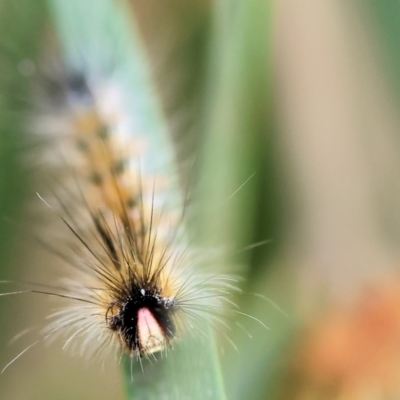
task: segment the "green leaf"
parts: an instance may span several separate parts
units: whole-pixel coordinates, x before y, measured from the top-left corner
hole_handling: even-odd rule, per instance
[[[156,400],[160,399],[171,400],[179,400],[183,399],[200,400],[207,399],[222,400],[226,399],[222,383],[222,379],[213,332],[206,326],[204,337],[198,332],[186,333],[184,339],[175,341],[174,348],[162,356],[159,354],[155,356],[157,360],[152,359],[139,361],[130,359],[126,357],[124,361],[125,367],[125,384],[128,400]]]
[[[49,0],[53,10],[55,28],[58,33],[69,66],[78,70],[88,68],[89,73],[98,70],[102,76],[107,76],[111,64],[111,79],[115,79],[132,97],[132,106],[129,102],[126,110],[139,115],[142,128],[141,133],[149,140],[148,149],[154,153],[147,158],[163,165],[163,173],[172,173],[176,176],[172,146],[168,141],[167,133],[168,129],[159,109],[159,100],[151,83],[149,69],[143,53],[139,36],[127,17],[128,11],[123,4],[110,0]],[[128,399],[169,399],[173,400],[188,399],[196,400],[213,399],[225,399],[219,362],[212,328],[205,327],[202,333],[196,332],[188,332],[180,339],[173,342],[174,349],[162,355],[158,354],[152,359],[135,360],[125,356],[123,363],[125,387]],[[181,193],[176,189],[177,196]]]

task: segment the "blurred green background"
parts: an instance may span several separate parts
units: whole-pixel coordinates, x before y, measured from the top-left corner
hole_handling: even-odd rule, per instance
[[[174,0],[169,2],[130,0],[130,9],[140,29],[181,165],[196,160],[194,202],[201,203],[207,217],[196,222],[215,248],[224,250],[223,264],[243,276],[242,293],[237,300],[243,312],[260,319],[270,330],[243,316],[236,319],[252,337],[236,327],[229,335],[238,348],[237,352],[221,340],[221,359],[228,399],[400,399],[400,285],[398,270],[400,227],[400,46],[400,3],[395,0],[287,1]],[[31,205],[40,182],[31,176],[26,160],[23,132],[24,115],[32,111],[23,60],[35,60],[52,31],[46,1],[0,1],[0,89],[0,215],[5,217],[0,224],[0,278],[42,282],[49,279],[52,260],[24,234],[36,221]],[[41,399],[123,399],[121,378],[113,362],[102,371],[91,363],[83,372],[81,359],[62,352],[59,341],[45,348],[38,346],[22,356],[0,378],[0,398],[8,400]],[[47,300],[23,296],[0,298],[0,368],[32,341],[29,332],[8,347],[12,336],[28,327],[42,324],[48,310]]]

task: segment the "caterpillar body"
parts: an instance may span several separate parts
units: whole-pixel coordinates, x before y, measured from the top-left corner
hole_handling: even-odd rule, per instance
[[[73,205],[74,215],[84,215],[78,224],[69,210],[70,218],[62,216],[66,225],[83,250],[76,254],[74,264],[81,264],[83,268],[74,272],[68,283],[72,294],[81,293],[80,300],[90,305],[85,308],[89,315],[98,315],[100,331],[92,328],[90,334],[97,339],[101,334],[101,330],[105,329],[113,336],[117,337],[120,344],[129,354],[142,356],[167,348],[172,338],[176,335],[178,322],[176,318],[180,300],[182,279],[179,275],[180,263],[184,263],[186,258],[174,239],[178,229],[174,216],[165,204],[161,186],[168,185],[167,179],[158,175],[148,176],[140,167],[140,161],[146,157],[146,151],[141,149],[140,139],[135,141],[121,135],[120,121],[124,118],[118,112],[110,113],[110,104],[105,111],[98,100],[102,96],[109,99],[112,94],[102,91],[101,96],[91,89],[84,76],[74,76],[66,85],[66,124],[64,137],[62,141],[63,151],[68,157],[73,176],[70,183],[76,185],[82,198]],[[68,310],[63,318],[68,322],[68,327],[86,330],[93,321],[82,321],[82,310],[80,306],[76,311]],[[59,318],[56,324],[50,331],[65,329]],[[55,126],[43,120],[44,125]],[[63,208],[68,209],[68,203]]]
[[[66,336],[65,346],[80,340],[82,350],[90,357],[105,349],[117,347],[132,358],[153,357],[155,353],[164,352],[190,327],[204,332],[204,325],[217,318],[228,292],[232,287],[230,278],[214,273],[201,273],[198,268],[198,252],[192,248],[186,232],[184,218],[185,202],[178,187],[173,152],[160,123],[160,118],[148,87],[141,54],[128,54],[126,37],[131,35],[130,29],[126,29],[127,36],[120,35],[125,19],[113,21],[112,26],[118,26],[118,35],[108,33],[95,39],[81,22],[78,15],[94,1],[68,2],[53,0],[53,6],[63,55],[54,68],[47,66],[37,74],[32,95],[41,103],[42,111],[30,118],[30,129],[45,142],[41,155],[45,169],[50,169],[55,179],[50,188],[54,195],[40,193],[39,197],[63,222],[63,234],[50,225],[50,244],[69,266],[61,283],[48,290],[31,289],[27,292],[61,297],[67,305],[52,315],[52,322],[44,329],[44,339],[58,335]],[[113,1],[103,0],[94,7],[103,17],[95,31],[99,35],[109,25],[107,7],[114,7]],[[95,63],[91,57],[109,60],[104,65]],[[70,35],[76,35],[80,40],[71,40]],[[112,42],[103,48],[101,43]]]

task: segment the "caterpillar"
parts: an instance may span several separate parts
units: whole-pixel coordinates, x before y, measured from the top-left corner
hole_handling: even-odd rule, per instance
[[[79,17],[90,9],[91,1],[68,3],[54,0],[50,2],[57,24],[61,58],[38,69],[32,88],[32,95],[41,110],[30,119],[30,130],[43,142],[40,155],[45,169],[51,169],[50,194],[38,194],[45,206],[61,220],[63,227],[48,227],[46,245],[67,263],[68,267],[59,285],[48,284],[46,289],[37,288],[12,292],[5,295],[29,292],[63,299],[66,305],[52,315],[52,322],[43,330],[43,341],[61,335],[66,338],[65,347],[77,341],[89,358],[111,348],[118,348],[131,359],[154,358],[157,353],[163,354],[190,328],[205,333],[204,325],[217,320],[229,291],[233,289],[234,278],[216,273],[202,273],[198,267],[201,257],[190,241],[185,225],[186,191],[179,189],[172,148],[160,123],[161,118],[148,87],[141,51],[131,54],[130,32],[123,12],[114,21],[107,21],[108,8],[116,6],[112,0],[101,0],[93,7],[102,17],[89,33]],[[92,30],[101,37],[93,38]]]

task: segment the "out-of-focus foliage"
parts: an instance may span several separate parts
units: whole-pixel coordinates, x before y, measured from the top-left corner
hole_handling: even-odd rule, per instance
[[[177,144],[179,160],[185,165],[195,163],[193,182],[199,181],[192,201],[202,203],[204,212],[196,222],[202,235],[207,236],[214,251],[223,253],[222,264],[244,278],[240,284],[244,292],[235,299],[243,312],[262,321],[270,330],[248,317],[234,314],[228,330],[220,335],[219,349],[228,399],[359,399],[396,397],[400,358],[398,330],[400,305],[397,299],[400,227],[400,158],[399,65],[400,7],[395,0],[300,2],[276,1],[175,1],[160,5],[158,1],[133,1],[128,2],[141,30],[168,122]],[[29,187],[17,148],[19,136],[13,132],[15,110],[21,110],[10,95],[27,96],[13,52],[33,59],[47,14],[36,2],[8,0],[0,6],[1,64],[7,72],[1,78],[0,159],[1,215],[18,220],[23,204],[33,199],[23,197]],[[120,383],[111,365],[101,377],[94,365],[87,374],[77,367],[80,358],[71,359],[52,347],[25,356],[0,378],[0,397],[5,399],[122,398]],[[18,255],[26,246],[13,225],[1,223],[1,278],[21,278],[40,263]],[[36,304],[22,303],[10,317],[10,299],[1,299],[0,310],[6,329],[0,330],[1,346],[14,334],[13,320],[28,315],[20,310],[28,308],[34,322]],[[12,350],[0,358],[4,365],[20,347],[14,343]],[[36,365],[42,359],[44,366],[35,371],[23,365]],[[237,348],[237,353],[225,337],[225,332]],[[11,12],[3,6],[12,2]]]

